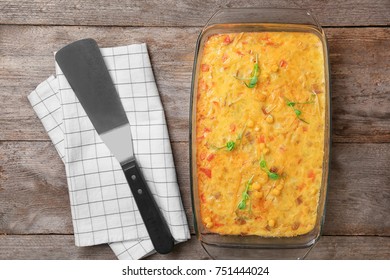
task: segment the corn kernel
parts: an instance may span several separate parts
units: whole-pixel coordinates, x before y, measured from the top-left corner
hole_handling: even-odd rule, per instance
[[[271,70],[272,72],[276,72],[277,71],[279,67],[275,64],[272,66],[271,65]]]
[[[271,192],[272,195],[276,196],[280,195],[280,190],[276,189],[275,187]]]
[[[246,126],[249,128],[253,128],[254,124],[253,120],[249,119],[247,122]]]
[[[258,155],[261,155],[262,153],[262,149],[258,146],[257,145],[256,151]]]
[[[259,199],[261,199],[263,196],[263,192],[259,191],[257,192],[256,193],[255,197]]]
[[[210,222],[206,224],[206,227],[209,228],[213,227],[214,223],[213,225],[213,222]]]
[[[261,101],[265,101],[267,97],[265,94],[264,94],[261,93],[257,95],[258,100]]]
[[[270,124],[273,123],[274,119],[272,115],[268,115],[266,118],[266,122]]]
[[[284,186],[282,184],[278,184],[275,188],[280,191],[281,190],[282,190]]]
[[[259,173],[257,180],[260,184],[265,184],[268,180],[268,176],[266,172],[263,172]]]
[[[254,130],[255,130],[257,133],[260,129],[257,125]]]
[[[211,217],[207,216],[208,217],[205,217],[203,221],[204,221],[206,228],[210,228],[213,227],[214,224],[213,223],[211,220]]]
[[[253,183],[251,187],[252,190],[257,190],[255,191],[260,190],[261,187],[259,183]]]
[[[264,143],[260,143],[259,145],[260,149],[264,149],[265,148],[265,144]]]
[[[269,220],[268,221],[268,226],[270,227],[274,227],[275,225],[275,220],[271,219]]]
[[[265,154],[265,155],[269,153],[269,149],[268,148],[264,148],[263,150],[263,154]]]

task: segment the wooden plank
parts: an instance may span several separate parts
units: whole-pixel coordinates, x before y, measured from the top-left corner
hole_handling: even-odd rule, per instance
[[[332,156],[326,216],[324,230],[324,234],[329,235],[377,235],[390,236],[390,220],[388,216],[390,212],[390,163],[389,159],[390,153],[390,144],[334,144],[332,147]]]
[[[334,259],[339,260],[390,260],[390,237],[362,236],[357,236],[353,237],[345,236],[323,236],[315,247],[311,250],[306,259],[321,260],[330,260]]]
[[[188,126],[189,104],[191,75],[195,44],[199,29],[197,28],[186,29],[170,28],[164,29],[164,36],[161,35],[162,28],[130,28],[126,29],[118,28],[92,28],[60,27],[34,27],[0,26],[0,66],[0,101],[2,105],[0,113],[0,140],[48,140],[47,135],[31,107],[26,97],[38,84],[54,73],[54,65],[53,52],[71,41],[87,37],[93,37],[104,46],[147,42],[157,83],[165,110],[170,134],[172,141],[188,141]],[[192,40],[187,44],[175,44],[175,42],[182,42],[186,40]],[[18,42],[13,39],[15,32],[19,33]]]
[[[90,259],[97,260],[101,259],[106,260],[110,260],[117,259],[115,255],[107,244],[88,247],[75,247],[73,235],[0,235],[0,259],[3,260],[61,260],[69,259],[82,260]]]
[[[41,0],[37,1],[26,1],[0,0],[0,24],[67,25],[100,25],[123,26],[203,26],[216,10],[221,8],[242,7],[297,7],[311,9],[318,18],[321,25],[332,26],[390,25],[389,13],[390,7],[388,0],[365,0],[357,2],[352,0],[339,1],[301,0],[292,2],[285,0],[265,0],[261,1],[249,0],[229,1],[225,0],[203,1],[198,0],[172,1],[145,1],[139,0],[111,1],[108,5],[107,1],[101,0],[96,1],[90,0],[81,2],[76,0],[60,1]]]
[[[70,235],[2,235],[0,238],[0,260],[41,259],[45,260],[54,259],[60,260],[71,259],[81,260],[90,259],[96,260],[99,259],[110,260],[117,259],[107,244],[88,247],[76,247],[74,244],[74,238]],[[311,250],[306,259],[334,259],[338,260],[349,259],[363,260],[368,259],[379,259],[388,260],[390,257],[390,237],[334,236],[323,236],[315,247]],[[201,246],[198,240],[193,236],[190,241],[176,245],[172,253],[165,255],[154,254],[145,259],[158,260],[188,260],[211,259]],[[223,259],[239,259],[240,257],[248,255],[248,250],[243,254],[239,255],[236,250],[229,250]]]
[[[117,258],[107,244],[87,247],[76,247],[74,243],[74,237],[71,235],[0,235],[0,260],[11,259],[11,260],[22,259],[58,259],[62,260],[67,259],[75,259],[79,260],[88,259],[99,259],[112,260]],[[176,245],[171,253],[164,255],[154,254],[146,259],[165,259],[169,260],[182,259],[208,259],[207,255],[203,250],[198,240],[194,236],[189,241]]]
[[[0,100],[2,107],[0,114],[0,140],[48,140],[47,136],[25,97],[38,84],[54,72],[53,51],[74,40],[87,37],[93,37],[103,46],[110,46],[143,42],[147,42],[157,83],[165,109],[171,138],[172,141],[188,141],[188,125],[191,75],[196,39],[200,30],[199,28],[126,28],[108,27],[104,28],[80,27],[4,26],[0,26],[0,58],[1,62],[0,73]],[[333,134],[333,142],[390,142],[390,121],[388,108],[390,107],[390,50],[390,28],[330,28],[325,30],[329,39],[330,59],[332,76]],[[14,40],[15,34],[18,34],[18,40]]]
[[[66,182],[65,171],[64,167],[54,147],[49,142],[45,143],[35,142],[29,143],[5,142],[0,144],[0,205],[0,233],[24,233],[28,234],[33,233],[73,233],[69,199]]]
[[[72,234],[73,230],[70,209],[70,205],[64,166],[52,144],[48,142],[0,142],[0,233],[11,234],[47,234],[51,233]],[[189,177],[189,156],[186,143],[175,143],[173,147],[176,165],[181,167],[176,169],[183,202],[189,222],[192,233],[193,227],[190,190],[188,181]]]
[[[0,233],[13,234],[71,234],[73,231],[70,213],[68,196],[64,171],[62,163],[58,158],[55,150],[49,143],[41,142],[1,142],[0,147]],[[351,144],[335,143],[332,148],[331,177],[328,192],[328,199],[324,235],[371,235],[390,236],[390,221],[388,217],[390,210],[390,163],[389,159],[390,149],[390,144]],[[193,225],[190,188],[188,142],[173,143],[173,149],[180,189],[191,231],[194,232]]]
[[[329,45],[332,87],[333,125],[333,141],[342,142],[390,142],[390,113],[388,109],[390,105],[390,75],[384,73],[390,70],[390,28],[386,29],[339,29],[334,32],[326,32],[329,38]]]

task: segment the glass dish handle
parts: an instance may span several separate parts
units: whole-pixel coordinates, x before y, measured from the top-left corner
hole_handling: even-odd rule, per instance
[[[201,242],[202,247],[209,257],[214,260],[235,260],[239,259],[256,260],[303,260],[307,258],[312,249],[316,246],[317,242],[307,247],[301,248],[274,248],[270,249],[264,248],[235,248],[219,246],[211,245]]]
[[[284,9],[276,8],[226,8],[216,11],[208,21],[204,28],[204,29],[215,24],[254,23],[254,24],[259,22],[273,24],[279,24],[286,23],[291,24],[310,25],[320,30],[321,30],[321,27],[317,20],[309,10],[297,8],[282,8]]]

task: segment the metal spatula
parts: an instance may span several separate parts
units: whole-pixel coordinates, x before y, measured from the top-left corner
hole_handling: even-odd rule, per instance
[[[173,248],[174,240],[164,219],[150,191],[138,165],[134,155],[131,131],[129,122],[118,94],[115,88],[104,61],[97,43],[92,39],[85,39],[69,44],[57,52],[55,57],[57,62],[92,123],[101,138],[116,158],[120,163],[152,242],[156,251],[162,254],[170,252]]]

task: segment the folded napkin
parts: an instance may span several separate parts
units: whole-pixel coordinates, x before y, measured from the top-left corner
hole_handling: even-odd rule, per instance
[[[56,65],[56,78],[52,76],[42,83],[28,96],[29,100],[65,165],[76,246],[87,246],[108,243],[119,259],[138,259],[155,252],[121,167],[119,163],[106,146],[97,133],[58,65]],[[145,43],[127,46],[100,49],[121,100],[131,126],[134,152],[149,187],[165,219],[176,242],[183,242],[190,238],[188,226],[180,195],[164,112],[154,78]]]

